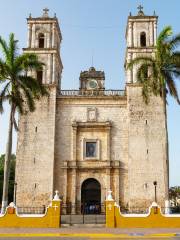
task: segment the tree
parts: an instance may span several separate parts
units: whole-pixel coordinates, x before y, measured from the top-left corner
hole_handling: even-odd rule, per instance
[[[11,156],[10,165],[10,171],[9,184],[8,199],[11,203],[13,201],[14,191],[15,175],[15,169],[16,157],[13,153]],[[2,201],[3,184],[4,172],[4,166],[5,154],[2,154],[0,157],[0,201]]]
[[[170,199],[173,199],[180,198],[180,186],[173,186],[175,187],[171,187],[169,190],[169,195]]]
[[[0,58],[0,82],[1,86],[0,97],[0,112],[3,113],[3,108],[4,102],[8,101],[10,106],[9,126],[5,156],[4,171],[3,193],[2,200],[2,210],[4,211],[7,205],[8,201],[8,189],[10,169],[10,163],[12,147],[12,140],[13,126],[17,131],[18,128],[15,117],[16,110],[21,114],[25,114],[29,111],[33,112],[35,109],[35,104],[38,99],[42,96],[48,95],[48,91],[46,87],[41,84],[36,78],[28,75],[28,72],[31,71],[35,72],[36,71],[42,70],[43,65],[44,64],[40,62],[35,54],[25,53],[18,56],[18,51],[17,40],[14,39],[14,34],[11,32],[8,43],[0,36],[0,46],[3,54],[3,58]]]
[[[137,80],[142,86],[142,95],[145,103],[148,104],[152,95],[159,96],[162,98],[164,105],[165,122],[166,134],[166,150],[167,172],[169,171],[168,151],[169,153],[168,146],[168,141],[167,118],[167,111],[166,107],[167,99],[167,93],[174,97],[178,104],[180,104],[180,100],[178,94],[176,86],[175,79],[180,78],[180,51],[177,50],[178,46],[180,46],[180,34],[173,36],[172,28],[170,26],[166,26],[161,32],[158,37],[156,44],[154,48],[154,56],[139,56],[134,59],[127,65],[127,69],[131,69],[135,66],[138,66],[137,75]],[[169,177],[167,180],[167,184],[169,187]]]

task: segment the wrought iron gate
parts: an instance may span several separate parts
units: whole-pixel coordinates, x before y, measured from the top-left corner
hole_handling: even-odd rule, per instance
[[[63,203],[61,210],[62,208],[61,215],[61,224],[67,224],[71,225],[76,224],[105,224],[105,208],[104,204],[102,205],[97,209],[95,209],[95,206],[89,206],[89,209],[78,205],[73,206],[69,204],[70,205],[64,205]]]

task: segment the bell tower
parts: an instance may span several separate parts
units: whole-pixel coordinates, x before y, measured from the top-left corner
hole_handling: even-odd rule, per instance
[[[130,12],[128,19],[126,31],[126,38],[127,46],[125,62],[125,68],[129,62],[133,59],[139,56],[152,56],[154,52],[154,48],[156,44],[157,34],[157,22],[158,18],[155,14],[155,12],[154,11],[154,15],[150,16],[145,15],[143,11],[142,5],[138,6],[138,11],[139,9],[137,16],[132,16]],[[133,83],[137,82],[136,76],[137,70],[137,66],[134,66],[132,70],[126,70],[126,82],[129,83]]]
[[[164,110],[164,103],[162,98],[151,94],[149,104],[146,104],[142,96],[142,85],[137,80],[137,70],[139,66],[134,66],[132,70],[127,70],[127,63],[139,56],[147,56],[154,57],[157,35],[157,21],[158,17],[154,14],[153,16],[148,16],[144,14],[142,6],[138,6],[138,14],[135,16],[130,15],[127,22],[126,37],[127,44],[125,64],[126,72],[126,90],[127,98],[128,120],[128,160],[129,166],[128,171],[129,201],[128,203],[129,207],[148,206],[154,201],[154,182],[157,182],[157,200],[159,205],[164,206],[165,202],[168,198],[168,169],[167,140],[168,142],[166,131],[166,116]]]
[[[49,96],[40,98],[36,103],[36,110],[33,112],[29,112],[25,115],[19,116],[19,129],[22,129],[18,133],[18,140],[16,157],[16,181],[18,185],[17,192],[17,204],[23,206],[24,204],[35,205],[49,204],[49,199],[52,199],[54,188],[54,168],[55,146],[55,133],[56,111],[56,103],[58,92],[61,86],[61,75],[63,66],[62,65],[60,54],[60,45],[62,38],[57,18],[55,17],[49,17],[48,13],[49,9],[44,9],[42,17],[37,17],[35,18],[30,15],[27,20],[28,28],[28,39],[27,48],[23,49],[25,53],[35,53],[40,61],[44,63],[43,69],[42,71],[32,72],[30,70],[28,74],[35,77],[45,85],[48,86]]]
[[[23,49],[25,53],[34,53],[38,56],[39,60],[44,63],[43,71],[39,71],[33,74],[37,74],[37,79],[44,84],[49,85],[56,85],[59,89],[61,85],[61,75],[63,67],[62,64],[60,54],[60,46],[62,37],[58,21],[55,14],[54,17],[49,17],[48,13],[49,9],[45,8],[41,17],[34,18],[30,15],[27,19],[28,29],[28,37],[27,48]]]

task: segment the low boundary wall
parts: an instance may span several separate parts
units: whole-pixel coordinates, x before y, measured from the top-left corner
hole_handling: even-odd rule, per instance
[[[114,200],[113,200],[108,201],[107,199],[106,204],[106,227],[117,228],[180,228],[180,214],[162,214],[161,212],[161,208],[156,204],[158,203],[153,203],[149,209],[149,213],[147,214],[122,214],[120,210],[120,207],[116,204]]]
[[[6,213],[2,215],[0,215],[0,227],[20,227],[47,228],[59,228],[60,226],[60,213],[61,201],[59,200],[53,200],[51,205],[50,206],[46,208],[46,213],[44,214],[20,214],[19,216],[16,210],[16,207],[12,207],[10,206],[6,208]]]

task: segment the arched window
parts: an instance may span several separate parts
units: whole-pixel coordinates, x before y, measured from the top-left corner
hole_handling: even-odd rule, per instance
[[[44,71],[40,70],[38,71],[37,72],[37,80],[40,81],[38,82],[42,84],[43,76],[43,72]]]
[[[39,48],[44,48],[45,41],[45,37],[43,33],[40,33],[39,36],[38,40],[39,42]]]
[[[140,46],[142,47],[146,47],[146,33],[144,32],[143,31],[140,35]]]

